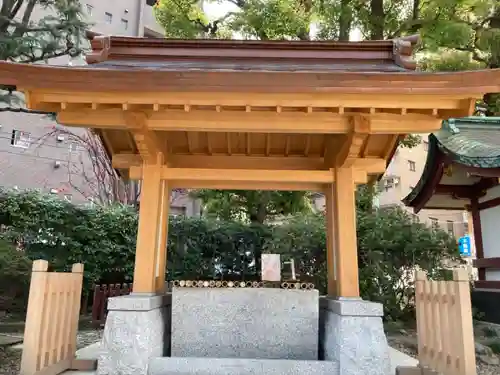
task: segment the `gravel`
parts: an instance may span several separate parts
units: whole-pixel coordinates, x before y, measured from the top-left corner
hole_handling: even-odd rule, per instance
[[[17,348],[15,347],[0,347],[0,375],[18,375],[21,360],[22,350],[21,348]],[[102,330],[90,330],[86,331],[82,331],[77,334],[77,350],[92,344],[100,341],[102,337]]]

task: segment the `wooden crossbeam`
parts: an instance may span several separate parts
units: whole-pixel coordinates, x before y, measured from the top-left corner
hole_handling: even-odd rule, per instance
[[[168,180],[169,186],[175,187],[196,188],[239,189],[278,190],[303,190],[322,191],[324,184],[330,184],[334,182],[334,174],[329,170],[317,170],[313,171],[303,170],[260,170],[226,169],[182,168],[171,168],[164,165],[161,169],[161,179]],[[360,184],[366,183],[367,179],[367,172],[360,170],[355,170],[354,175],[355,183]],[[130,179],[139,179],[143,178],[143,167],[130,167]]]
[[[345,134],[351,131],[351,114],[347,113],[343,114],[327,112],[267,112],[201,111],[193,110],[189,111],[153,111],[144,113],[147,118],[147,129],[161,131],[193,131],[216,132],[278,133],[329,134]],[[370,134],[405,134],[417,131],[430,132],[440,129],[442,119],[436,115],[409,113],[404,115],[387,113],[375,113],[362,116],[370,118]],[[106,109],[100,110],[98,106],[96,110],[89,109],[74,111],[61,111],[58,115],[58,121],[62,124],[69,126],[87,126],[91,124],[97,128],[109,128],[120,129],[135,128],[132,124],[126,125],[127,111],[120,109]]]
[[[277,157],[225,155],[169,155],[168,159],[172,168],[194,168],[215,169],[227,169],[260,170],[264,169],[273,170],[325,170],[324,166],[323,159],[318,157],[313,158],[299,157]],[[373,174],[384,173],[386,162],[383,158],[358,158],[353,161],[353,167],[360,170],[364,171],[368,174]],[[113,168],[120,169],[128,169],[132,167],[140,167],[142,164],[142,159],[139,154],[113,154],[112,161]]]

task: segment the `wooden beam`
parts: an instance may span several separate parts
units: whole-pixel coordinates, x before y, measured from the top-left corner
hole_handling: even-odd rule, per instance
[[[337,297],[350,297],[355,298],[359,297],[358,260],[357,247],[356,224],[355,189],[355,170],[352,168],[337,168],[334,170],[335,180],[334,188],[335,204],[335,214],[334,218],[336,238],[335,257]]]
[[[129,92],[120,92],[114,91],[100,92],[96,95],[95,91],[86,92],[78,91],[60,90],[54,91],[37,89],[36,98],[30,106],[43,104],[43,102],[59,104],[60,102],[77,103],[91,103],[95,102],[106,105],[120,105],[125,102],[131,105],[161,105],[181,106],[188,103],[194,106],[220,106],[255,107],[278,106],[305,107],[309,106],[327,108],[336,108],[340,107],[349,108],[388,108],[397,109],[401,108],[412,109],[455,109],[463,107],[464,94],[435,95],[432,99],[427,95],[412,94],[408,95],[399,95],[391,94],[383,95],[367,93],[366,95],[337,93],[336,94],[316,92],[312,93],[295,92],[291,93],[253,93],[233,92],[229,93],[215,92],[141,92],[139,96],[132,88]]]
[[[299,184],[318,186],[334,182],[334,176],[330,171],[324,170],[275,170],[227,169],[187,168],[174,168],[163,166],[161,169],[161,179],[165,180],[169,180],[173,187],[179,187],[179,181],[185,183],[189,181],[200,183],[219,181],[219,185],[232,186],[242,186],[246,183],[252,184],[256,183],[285,184]],[[354,179],[354,183],[359,184],[367,183],[367,175],[366,171],[358,170],[354,169],[353,173]],[[144,175],[144,167],[130,167],[130,179],[142,179]],[[319,191],[323,191],[321,187]]]
[[[280,112],[254,111],[248,112],[195,110],[187,111],[147,111],[148,121],[148,129],[163,131],[187,131],[269,133],[338,134],[348,133],[351,129],[349,113],[341,114],[329,112]],[[437,116],[411,113],[404,115],[385,113],[373,113],[362,117],[369,117],[371,122],[371,133],[376,134],[405,134],[415,132],[430,132],[440,129],[442,119]],[[106,109],[102,110],[98,108],[94,110],[90,109],[75,111],[61,111],[58,115],[58,122],[68,126],[91,126],[97,128],[108,128],[125,129],[125,124],[124,114],[128,112],[121,109]]]
[[[219,180],[242,182],[271,182],[322,183],[329,183],[333,182],[333,175],[328,171],[286,170],[252,170],[234,169],[230,170],[218,169],[188,168],[173,168],[163,167],[161,175],[163,179],[171,181],[180,180],[214,181]]]
[[[228,155],[183,155],[177,154],[168,156],[169,164],[172,168],[186,168],[229,169],[261,170],[265,169],[272,170],[320,170],[324,169],[323,159],[318,157],[277,157]],[[385,172],[385,160],[380,158],[359,158],[353,161],[353,166],[357,169],[365,171],[369,174],[376,174]],[[142,166],[142,159],[140,155],[127,153],[125,154],[116,154],[112,156],[112,167],[118,169],[127,169],[131,167],[138,167]]]

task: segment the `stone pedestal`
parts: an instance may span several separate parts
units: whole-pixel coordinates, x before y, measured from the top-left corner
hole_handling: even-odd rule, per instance
[[[244,288],[174,288],[172,292],[172,357],[200,357],[225,358],[318,360],[318,351],[319,297],[317,290],[296,290]]]
[[[339,362],[339,375],[388,375],[391,369],[389,353],[389,348],[382,323],[383,309],[381,304],[364,301],[360,299],[344,299],[338,300],[322,297],[320,301],[320,334],[319,338],[320,354],[320,359]]]
[[[169,355],[171,295],[152,296],[137,294],[132,294],[127,296],[113,297],[108,300],[108,313],[105,325],[103,338],[98,360],[97,375],[146,375],[149,361],[153,358]]]

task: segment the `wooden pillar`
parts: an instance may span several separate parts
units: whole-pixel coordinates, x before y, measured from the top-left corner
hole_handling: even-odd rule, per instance
[[[477,197],[472,199],[471,200],[471,211],[472,221],[473,235],[476,254],[476,259],[484,259],[484,252],[482,236],[481,220],[480,215],[479,202]],[[478,279],[482,281],[486,280],[486,270],[483,268],[478,268]]]
[[[355,194],[355,188],[354,169],[350,167],[335,168],[334,199],[335,197],[334,219],[336,243],[335,250],[335,261],[337,292],[337,297],[359,297],[358,263],[357,254],[356,219]]]
[[[144,163],[143,168],[143,175],[141,191],[138,232],[137,238],[133,288],[133,293],[156,293],[156,279],[157,263],[161,223],[162,209],[162,203],[165,185],[161,179],[161,170],[163,159],[163,155],[158,152],[156,163]]]
[[[168,253],[167,250],[168,230],[169,220],[170,192],[167,181],[162,181],[162,191],[161,212],[159,232],[157,260],[156,275],[156,293],[165,293],[165,277]]]
[[[333,184],[328,184],[325,189],[325,205],[326,225],[327,257],[326,255],[327,268],[327,292],[328,296],[337,296],[336,283],[336,278],[337,278],[335,270],[335,249],[336,245],[335,230],[336,230],[334,217],[335,213],[335,195],[334,190],[335,188]]]

